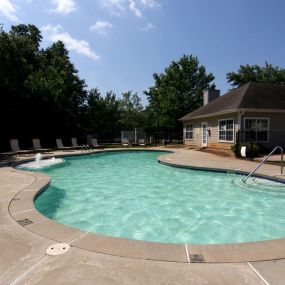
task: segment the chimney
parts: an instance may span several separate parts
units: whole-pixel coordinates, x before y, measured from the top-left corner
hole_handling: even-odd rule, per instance
[[[206,105],[212,101],[220,97],[220,90],[212,89],[208,89],[203,92],[203,105]]]

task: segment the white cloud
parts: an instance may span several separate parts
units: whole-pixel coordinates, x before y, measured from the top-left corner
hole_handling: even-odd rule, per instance
[[[141,4],[146,7],[153,8],[159,7],[162,5],[158,2],[160,1],[154,0],[140,0]]]
[[[111,13],[109,14],[119,15],[117,16],[121,15],[121,13],[125,11],[125,6],[126,0],[99,0],[101,7],[109,11]]]
[[[14,21],[18,21],[18,19],[16,15],[17,14],[17,10],[15,5],[13,4],[11,0],[0,0],[0,13],[9,19],[9,20]]]
[[[93,25],[89,27],[90,31],[92,31],[96,32],[100,34],[104,34],[108,31],[106,30],[114,27],[113,26],[110,22],[104,21],[95,21],[97,22]]]
[[[149,22],[141,29],[144,31],[148,31],[154,29],[155,26],[151,23]]]
[[[78,40],[74,38],[72,38],[70,34],[67,32],[65,32],[63,28],[59,25],[55,26],[51,25],[47,25],[47,26],[42,27],[42,31],[49,41],[55,42],[57,41],[61,41],[66,45],[69,50],[73,50],[88,57],[93,59],[94,60],[99,60],[100,58],[96,53],[96,52],[92,50],[89,43],[83,40]]]
[[[77,10],[77,6],[74,0],[51,0],[51,3],[55,5],[55,8],[51,10],[53,11],[53,12],[65,15],[74,11]]]
[[[137,17],[141,18],[142,16],[142,15],[141,11],[137,8],[135,0],[129,0],[129,8],[135,15]]]
[[[101,7],[109,11],[111,14],[120,16],[122,13],[128,10],[132,12],[135,16],[140,18],[143,16],[142,9],[151,8],[156,8],[161,6],[160,1],[161,0],[98,0],[100,4]]]

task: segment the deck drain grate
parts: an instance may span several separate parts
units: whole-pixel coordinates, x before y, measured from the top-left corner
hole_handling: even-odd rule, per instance
[[[70,245],[65,243],[56,243],[58,244],[54,244],[47,248],[46,253],[48,255],[54,256],[59,255],[66,253],[70,249]]]
[[[26,226],[30,224],[31,224],[35,223],[31,220],[26,218],[27,219],[16,220],[18,221],[16,222],[22,226]]]
[[[204,258],[202,254],[189,254],[190,263],[203,263],[205,262]]]
[[[16,197],[11,200],[13,201],[17,201],[22,199],[18,197],[17,197]]]

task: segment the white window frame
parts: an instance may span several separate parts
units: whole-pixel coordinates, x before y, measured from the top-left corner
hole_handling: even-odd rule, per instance
[[[218,138],[219,142],[228,143],[234,143],[235,139],[235,123],[234,118],[225,118],[227,119],[222,119],[218,120]],[[233,121],[233,128],[232,130],[233,134],[232,138],[233,136],[233,140],[229,141],[230,140],[220,140],[220,121],[231,121],[229,120]],[[224,130],[227,131],[229,130]]]
[[[244,117],[244,134],[247,131],[251,131],[247,129],[246,128],[246,121],[247,119],[256,120],[261,119],[266,120],[268,121],[267,136],[267,141],[261,141],[255,140],[255,142],[260,143],[269,143],[269,136],[270,122],[270,118],[268,117]],[[255,132],[256,134],[258,130],[256,128]],[[262,129],[261,131],[263,131]]]
[[[192,123],[186,123],[185,126],[185,140],[190,141],[190,140],[193,141],[194,139],[194,124]],[[192,131],[187,131],[187,127],[186,126],[188,125],[192,125]],[[192,133],[192,138],[187,138],[186,135],[188,133]]]
[[[201,141],[202,147],[208,147],[208,123],[206,122],[202,122],[201,125]],[[204,124],[206,126],[205,131],[206,129],[205,136],[205,142],[203,142],[204,127],[203,129]]]

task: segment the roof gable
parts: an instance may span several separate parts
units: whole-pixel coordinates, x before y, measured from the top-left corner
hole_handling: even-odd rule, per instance
[[[260,83],[250,82],[238,88],[233,90],[203,106],[197,109],[183,117],[179,120],[187,120],[199,116],[207,115],[211,116],[211,114],[225,111],[229,110],[248,109],[285,109],[285,84],[278,84]]]

